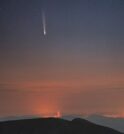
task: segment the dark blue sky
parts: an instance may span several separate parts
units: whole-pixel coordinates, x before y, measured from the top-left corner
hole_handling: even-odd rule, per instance
[[[29,0],[14,1],[14,0],[10,1],[4,0],[6,1],[1,1],[1,9],[0,13],[2,22],[1,23],[1,41],[0,39],[1,47],[1,52],[6,52],[7,51],[17,53],[22,53],[26,52],[30,49],[41,49],[50,53],[51,53],[51,48],[59,50],[60,49],[65,49],[69,51],[76,49],[81,49],[85,51],[94,51],[92,52],[100,51],[104,52],[109,51],[111,55],[120,54],[120,50],[124,49],[123,45],[124,41],[123,42],[124,30],[124,2],[121,0],[117,1],[117,0],[100,1],[96,0],[92,1],[93,0],[75,0],[77,1],[71,0],[52,0],[54,1],[44,0],[46,1],[38,0],[34,1],[34,0],[29,1]],[[42,16],[42,11],[43,9],[46,15],[47,31],[47,37],[43,37]]]
[[[49,91],[53,90],[55,93],[50,95],[44,94],[47,96],[54,96],[58,94],[59,90],[63,89],[63,97],[60,99],[56,98],[53,102],[57,101],[56,107],[61,104],[61,110],[66,108],[65,104],[64,97],[70,95],[72,91],[77,91],[82,92],[90,89],[91,94],[95,89],[95,93],[99,89],[98,93],[108,89],[111,89],[109,93],[110,97],[113,92],[112,88],[116,89],[124,87],[124,40],[124,0],[10,0],[0,0],[0,59],[1,63],[0,76],[0,89],[7,89],[7,95],[4,93],[5,99],[8,94],[8,89],[10,88],[20,90],[20,85],[24,92],[26,89],[35,90],[41,86],[41,95],[44,90],[44,86]],[[114,110],[117,112],[122,112],[121,102],[124,101],[122,98],[114,107],[113,105],[110,109],[106,105],[101,108],[98,107],[104,102],[104,98],[99,105],[95,107],[96,111],[93,110],[91,106],[87,107],[85,111],[97,112],[110,112]],[[75,101],[75,107],[67,108],[67,111],[63,111],[69,113],[79,106],[79,110],[75,111],[76,112],[82,111],[81,103]],[[42,15],[42,11],[44,11],[46,20],[46,29],[47,33],[45,37],[43,33]],[[117,97],[118,99],[120,94],[124,96],[124,91],[120,89]],[[40,100],[35,99],[34,106]],[[95,104],[97,100],[95,100],[91,103]],[[3,90],[1,90],[1,95],[3,95]],[[6,107],[2,107],[6,112]],[[15,114],[19,110],[15,109]],[[113,97],[111,102],[115,101]],[[12,95],[10,95],[9,99],[11,99]],[[82,94],[79,98],[83,98]],[[91,97],[95,98],[95,94]],[[25,103],[26,100],[22,97]],[[86,98],[90,97],[88,94]],[[67,106],[71,104],[71,100],[70,102]],[[4,100],[2,104],[4,104]]]

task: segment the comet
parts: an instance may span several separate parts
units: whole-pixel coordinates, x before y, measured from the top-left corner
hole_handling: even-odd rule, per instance
[[[46,29],[46,18],[45,13],[46,12],[42,11],[42,19],[43,31],[44,36],[47,34]]]

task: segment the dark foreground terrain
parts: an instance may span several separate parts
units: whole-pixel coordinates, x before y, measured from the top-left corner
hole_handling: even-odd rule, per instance
[[[89,121],[82,119],[75,119],[71,121],[63,120],[64,119],[50,118],[42,118],[38,119],[28,119],[15,121],[11,121],[1,122],[0,125],[0,134],[123,134],[121,133],[109,128],[97,125],[89,122]]]

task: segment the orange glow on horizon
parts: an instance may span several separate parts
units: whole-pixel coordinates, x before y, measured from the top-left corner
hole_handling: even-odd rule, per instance
[[[40,116],[41,117],[48,118],[49,117],[60,118],[61,116],[60,108],[57,103],[57,100],[54,98],[50,98],[48,95],[47,100],[48,101],[45,101],[46,97],[42,99],[44,100],[42,100],[44,103],[37,104],[37,107],[34,103],[35,106],[34,107],[34,112],[33,113]]]
[[[61,118],[62,116],[59,110],[55,115],[50,114],[48,115],[49,114],[42,116],[45,118],[53,117],[54,118]]]

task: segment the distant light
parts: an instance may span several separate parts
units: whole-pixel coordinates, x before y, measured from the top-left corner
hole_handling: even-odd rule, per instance
[[[57,118],[61,118],[62,116],[59,110],[54,117]]]

